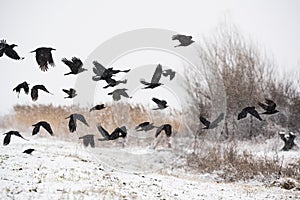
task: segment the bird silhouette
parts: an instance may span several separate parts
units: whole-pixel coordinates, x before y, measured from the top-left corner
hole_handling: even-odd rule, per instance
[[[36,60],[41,70],[45,72],[46,71],[48,70],[48,64],[52,66],[53,67],[55,66],[52,55],[51,50],[57,50],[50,47],[41,47],[34,50],[29,53],[36,53]]]
[[[69,60],[65,58],[62,58],[62,62],[68,66],[70,69],[72,71],[63,75],[68,75],[73,74],[75,75],[81,73],[85,71],[87,71],[87,69],[83,68],[83,64],[81,60],[80,59],[76,57],[72,57],[72,58],[73,59]]]
[[[93,66],[93,71],[95,74],[96,75],[91,78],[95,81],[104,80],[108,83],[108,84],[113,81],[112,78],[112,76],[120,72],[124,72],[126,73],[130,71],[130,69],[128,70],[114,70],[113,68],[109,68],[107,69],[101,64],[97,61],[93,61],[94,67]]]
[[[265,102],[266,104],[259,102],[258,101],[258,105],[264,109],[266,111],[260,114],[267,114],[269,115],[274,114],[279,112],[280,111],[276,110],[276,103],[273,101],[269,99],[265,98]]]
[[[120,138],[120,137],[125,138],[127,135],[127,130],[125,126],[115,128],[113,132],[110,134],[99,124],[97,127],[98,131],[100,132],[103,137],[103,138],[98,139],[99,141],[114,140]]]
[[[170,81],[171,79],[172,81],[175,76],[176,72],[171,69],[166,69],[168,70],[163,70],[162,75],[166,77],[168,77],[169,75]]]
[[[23,151],[23,153],[30,154],[34,151],[36,150],[34,149],[30,149],[32,148],[28,149],[27,149]]]
[[[284,142],[284,147],[280,150],[284,151],[288,151],[290,150],[295,146],[297,146],[294,141],[295,137],[296,137],[294,133],[293,132],[289,132],[288,136],[285,135],[285,132],[279,132],[280,137]]]
[[[154,108],[153,110],[155,110],[164,109],[168,107],[167,102],[165,100],[161,100],[156,98],[152,98],[152,102],[153,101],[157,104],[158,108]]]
[[[77,120],[81,121],[83,123],[87,126],[89,126],[89,125],[86,120],[84,116],[81,114],[80,114],[74,113],[76,114],[72,114],[68,117],[64,119],[68,119],[69,117],[69,124],[68,124],[70,132],[72,132],[76,131],[77,125]]]
[[[172,133],[172,126],[169,124],[165,124],[161,125],[160,127],[158,127],[156,132],[155,137],[159,137],[157,136],[163,131],[165,131],[167,137],[170,137]]]
[[[93,149],[95,146],[94,135],[90,134],[86,135],[85,135],[81,137],[79,137],[79,139],[83,139],[83,143],[85,147],[88,147],[90,145]]]
[[[119,101],[121,98],[121,96],[128,98],[133,98],[129,96],[126,91],[128,89],[122,88],[124,89],[117,89],[112,92],[108,93],[108,95],[112,95],[114,101]]]
[[[152,88],[150,89],[152,89],[157,87],[163,84],[159,82],[161,78],[162,72],[162,66],[159,64],[158,64],[153,75],[150,83],[145,81],[144,79],[141,79],[140,82],[145,85],[148,86],[143,88],[144,89]]]
[[[5,146],[9,144],[11,140],[11,136],[14,135],[19,137],[27,141],[29,141],[23,137],[18,131],[9,131],[9,132],[2,134],[7,136],[4,137],[3,145]]]
[[[51,136],[53,136],[53,132],[49,123],[45,121],[41,121],[31,126],[34,126],[34,128],[32,132],[32,135],[37,135],[35,134],[39,133],[41,125]]]
[[[138,131],[144,131],[146,132],[152,130],[152,129],[157,128],[157,127],[153,125],[153,123],[148,122],[145,122],[141,123],[135,127],[135,130]]]
[[[25,80],[24,82],[17,85],[13,90],[14,92],[15,90],[19,99],[19,95],[22,88],[23,89],[26,95],[27,94],[29,93],[29,85]]]
[[[90,112],[96,110],[101,110],[105,108],[106,108],[104,104],[99,104],[101,105],[97,105],[93,107],[89,110]]]
[[[38,90],[43,90],[43,91],[48,93],[52,95],[54,95],[48,91],[44,85],[36,85],[32,87],[31,90],[31,97],[33,101],[36,101],[38,98]]]
[[[1,40],[0,43],[0,57],[4,56],[2,55],[4,54],[10,58],[16,60],[20,60],[24,59],[24,57],[20,57],[17,53],[13,48],[19,46],[15,44],[12,44],[10,45],[6,43],[6,40]]]
[[[181,43],[179,45],[173,46],[176,47],[185,46],[189,46],[191,44],[195,42],[192,40],[192,36],[188,36],[179,34],[175,35],[173,35],[172,38],[172,40],[177,40]]]
[[[246,118],[246,117],[248,113],[250,114],[261,121],[262,121],[262,119],[259,114],[256,110],[255,107],[245,107],[238,115],[238,120],[245,118]]]
[[[115,81],[117,80],[112,79],[111,78],[108,84],[109,85],[104,86],[103,88],[105,89],[109,87],[114,87],[122,83],[122,84],[126,84],[127,83],[127,79],[123,80]]]
[[[63,98],[74,98],[76,95],[77,97],[76,90],[72,88],[68,89],[70,90],[64,89],[61,90],[67,94],[68,94],[68,96]]]
[[[206,126],[202,129],[213,129],[217,127],[220,122],[224,119],[224,113],[221,113],[215,120],[211,122],[209,121],[201,115],[200,116],[199,118],[202,124],[203,124]]]

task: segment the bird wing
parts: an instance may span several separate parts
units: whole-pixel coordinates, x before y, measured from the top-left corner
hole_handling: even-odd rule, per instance
[[[21,87],[22,89],[22,84],[20,84],[16,86],[13,90],[13,91],[17,91],[15,92],[20,93]]]
[[[17,136],[25,140],[28,140],[26,139],[17,131],[13,131],[13,133],[12,131],[13,135]]]
[[[93,61],[93,63],[95,67],[94,66],[93,71],[96,75],[101,76],[102,76],[107,69],[102,65],[98,62],[97,61]]]
[[[259,102],[258,101],[258,105],[264,109],[264,110],[268,110],[268,106],[266,104]]]
[[[70,91],[66,89],[62,89],[62,91],[69,95],[71,91]]]
[[[0,57],[3,56],[4,51],[5,52],[6,47],[7,43],[6,45],[6,40],[0,40]]]
[[[110,138],[110,134],[100,125],[98,125],[97,128],[101,135],[108,140]]]
[[[49,123],[48,122],[44,122],[40,124],[42,125],[41,126],[51,135],[53,135],[53,132],[51,127]]]
[[[65,58],[61,58],[63,59],[61,61],[69,67],[72,72],[75,70],[74,63],[71,61]]]
[[[85,124],[86,126],[90,126],[89,125],[86,120],[84,116],[81,114],[73,114],[73,117],[75,121],[78,120]]]
[[[43,90],[45,92],[50,93],[46,88],[44,85],[37,85],[33,86],[33,88]]]
[[[238,120],[239,120],[246,117],[248,112],[245,108],[238,114]]]
[[[43,51],[45,51],[45,57],[49,64],[54,67],[55,66],[52,55],[51,50],[54,50],[51,48],[47,48]]]
[[[158,83],[161,77],[162,73],[162,66],[159,64],[158,64],[155,71],[153,76],[151,80],[151,83]]]
[[[285,133],[283,132],[279,132],[279,135],[281,139],[285,142],[287,142],[287,138],[285,137]]]
[[[140,79],[140,82],[145,85],[150,85],[150,83],[145,81],[144,79]]]
[[[219,123],[224,119],[224,113],[222,113],[210,124],[213,126],[215,126]]]
[[[40,125],[36,125],[35,127],[34,125],[34,128],[32,132],[32,135],[36,135],[39,131],[40,129]]]
[[[68,127],[69,125],[69,129],[71,133],[75,131],[76,131],[77,123],[76,125],[76,120],[74,120],[73,115],[71,115],[69,120]]]
[[[120,95],[121,95],[125,97],[130,98],[127,92],[125,91],[128,89],[119,89],[120,93],[119,91]]]
[[[265,98],[265,101],[268,106],[268,109],[273,110],[275,110],[276,106],[276,103],[272,100]]]
[[[158,136],[164,128],[164,125],[161,125],[161,126],[157,128],[156,132],[155,137],[159,137]]]
[[[255,109],[254,107],[253,109],[249,109],[248,112],[249,113],[255,117],[256,118],[260,120],[261,122],[262,120],[262,119],[259,114]]]
[[[82,61],[80,59],[76,57],[72,57],[72,61],[77,68],[81,68],[83,65]]]
[[[11,139],[11,134],[6,134],[6,136],[4,138],[3,144],[4,146],[9,144]]]
[[[156,103],[158,105],[159,105],[163,102],[162,101],[156,98],[152,98],[152,101]]]
[[[15,50],[14,51],[11,47],[7,47],[9,48],[6,48],[5,53],[7,56],[11,58],[16,60],[20,60],[21,58],[20,57]]]
[[[147,126],[151,123],[149,122],[145,122],[141,123],[135,127],[135,129],[142,128]]]
[[[180,40],[178,39],[184,35],[177,34],[172,36],[172,40]]]
[[[210,121],[209,121],[201,115],[200,114],[199,118],[202,124],[203,124],[207,127],[209,127],[211,123]]]
[[[31,88],[31,97],[33,101],[36,101],[38,98],[38,90],[39,89],[35,88],[35,86]]]
[[[22,83],[23,88],[26,94],[30,93],[29,92],[29,87],[27,83],[28,82],[23,82],[25,83]]]

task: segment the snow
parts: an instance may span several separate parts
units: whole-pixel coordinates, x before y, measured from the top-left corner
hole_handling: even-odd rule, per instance
[[[62,141],[55,137],[48,136],[42,137],[26,137],[31,140],[29,142],[13,136],[11,142],[8,146],[1,146],[0,165],[0,199],[121,199],[300,199],[300,192],[295,190],[285,190],[279,187],[267,187],[262,183],[254,181],[246,183],[242,182],[226,183],[217,181],[214,174],[200,174],[182,169],[173,169],[163,161],[178,158],[173,155],[172,151],[157,151],[152,149],[128,148],[84,148],[79,141],[73,142]],[[37,149],[30,155],[22,153],[25,149],[32,148]],[[3,140],[2,134],[0,139]],[[108,165],[113,162],[113,165]]]

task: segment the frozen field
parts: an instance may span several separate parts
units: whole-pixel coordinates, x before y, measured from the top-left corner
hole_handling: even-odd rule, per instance
[[[61,141],[54,137],[32,138],[28,141],[12,136],[11,144],[7,146],[1,145],[0,166],[0,199],[95,199],[273,199],[300,199],[300,191],[295,190],[286,190],[276,186],[272,187],[266,186],[262,183],[255,181],[247,183],[242,182],[228,183],[219,182],[217,178],[211,174],[196,174],[183,169],[172,169],[167,166],[163,166],[159,160],[151,159],[156,154],[164,158],[173,159],[171,153],[167,151],[156,152],[151,150],[139,151],[136,149],[128,150],[116,150],[112,148],[105,148],[93,149],[85,148],[78,142],[76,143]],[[121,152],[120,159],[128,161],[124,163],[120,162],[118,163],[124,165],[122,170],[114,169],[104,163],[114,162],[117,157],[112,158],[110,155],[115,155],[118,151]],[[148,157],[135,165],[130,163],[136,162],[136,158],[133,154],[144,155],[149,154]],[[153,167],[152,173],[142,172],[146,169],[137,170],[138,166]],[[22,153],[25,149],[32,148],[37,149],[30,155]],[[299,154],[299,152],[292,152],[289,158]],[[126,170],[126,164],[134,167]],[[1,143],[3,139],[3,135],[1,135]],[[106,156],[94,156],[97,154]],[[138,173],[132,173],[135,169]]]

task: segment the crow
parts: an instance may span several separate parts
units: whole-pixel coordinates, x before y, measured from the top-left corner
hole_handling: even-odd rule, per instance
[[[280,137],[284,142],[284,146],[281,150],[283,151],[287,151],[292,149],[295,146],[297,146],[294,141],[296,136],[295,135],[293,132],[289,132],[289,135],[287,136],[286,137],[285,132],[279,132]]]
[[[18,131],[9,131],[9,132],[2,134],[7,136],[4,137],[3,145],[5,146],[9,144],[11,140],[11,136],[14,135],[20,137],[25,140],[28,141],[28,140],[23,137]]]
[[[32,87],[31,90],[31,97],[33,101],[36,101],[38,98],[38,90],[42,90],[52,95],[54,95],[48,91],[44,85],[36,85]]]
[[[89,110],[90,112],[94,110],[101,110],[105,108],[106,108],[104,104],[99,104],[101,105],[97,105],[93,107]]]
[[[112,95],[114,101],[119,101],[121,98],[121,96],[128,98],[133,98],[129,96],[126,91],[128,89],[122,88],[124,89],[117,89],[112,92],[108,93],[108,95]]]
[[[93,149],[95,146],[94,135],[90,134],[86,135],[85,135],[81,137],[79,137],[79,139],[83,139],[83,143],[85,147],[88,147],[90,145]]]
[[[162,66],[159,64],[158,64],[153,75],[150,83],[145,81],[144,79],[141,79],[140,82],[148,87],[146,87],[142,89],[146,89],[151,88],[152,89],[164,84],[160,83],[159,83],[162,73]]]
[[[110,68],[106,69],[103,65],[96,61],[93,61],[94,67],[93,66],[93,71],[95,74],[96,75],[91,78],[95,81],[104,80],[109,84],[112,80],[112,76],[120,72],[124,72],[126,73],[130,71],[130,69],[128,70],[115,70],[112,68]]]
[[[29,93],[29,84],[25,81],[22,83],[21,83],[14,88],[13,91],[17,91],[16,92],[19,99],[19,95],[22,88],[23,89],[26,95],[27,94]]]
[[[276,103],[273,101],[269,99],[265,98],[265,102],[266,104],[259,102],[258,101],[258,105],[264,109],[266,111],[260,114],[267,114],[269,115],[274,114],[280,112],[274,108],[276,108]]]
[[[67,58],[62,58],[62,62],[68,66],[70,69],[72,71],[63,75],[68,75],[73,74],[75,75],[85,71],[87,71],[87,69],[83,68],[83,64],[81,60],[78,58],[74,57],[73,56],[71,60],[65,59]]]
[[[36,60],[41,70],[45,72],[46,71],[48,70],[48,64],[50,64],[53,68],[55,65],[52,56],[51,50],[57,50],[50,47],[41,47],[34,50],[29,53],[36,53]]]
[[[32,135],[36,135],[40,130],[41,125],[51,136],[53,136],[53,132],[49,123],[45,121],[41,121],[31,126],[34,126],[34,128],[32,132]]]
[[[34,151],[36,150],[34,149],[30,149],[32,148],[28,149],[27,149],[23,151],[23,153],[30,154]]]
[[[172,40],[177,40],[181,43],[179,45],[173,46],[176,47],[185,46],[189,46],[191,44],[195,42],[192,40],[192,36],[188,36],[179,34],[175,35],[173,35],[172,38]]]
[[[169,76],[171,81],[175,76],[176,72],[171,69],[166,69],[168,70],[163,70],[162,75],[166,77]]]
[[[239,120],[246,117],[248,113],[252,115],[256,118],[260,120],[261,122],[262,120],[262,119],[259,115],[259,114],[255,109],[255,107],[245,107],[238,115],[238,120]]]
[[[161,100],[156,98],[152,98],[152,102],[153,101],[157,104],[158,108],[154,108],[153,110],[155,110],[164,109],[168,107],[167,102],[165,100]]]
[[[114,87],[122,83],[125,84],[127,83],[127,79],[126,79],[122,81],[120,80],[121,81],[117,81],[113,79],[111,79],[108,84],[109,85],[104,86],[103,88],[105,89],[109,87]]]
[[[119,138],[120,137],[125,138],[127,135],[127,130],[125,126],[115,128],[115,130],[110,134],[99,124],[97,127],[98,130],[104,138],[98,139],[99,141],[114,140]]]
[[[136,131],[144,131],[146,132],[151,130],[155,128],[158,128],[152,124],[154,123],[146,122],[142,122],[144,123],[141,123],[135,127]]]
[[[0,43],[0,57],[4,56],[2,55],[4,54],[10,58],[16,60],[20,60],[24,59],[24,57],[20,57],[17,53],[13,48],[19,46],[15,44],[12,44],[10,45],[6,43],[6,40],[1,40]]]
[[[221,113],[215,120],[211,122],[209,121],[201,115],[200,116],[199,118],[202,124],[203,124],[206,126],[202,129],[213,129],[217,127],[220,122],[224,119],[224,113]]]
[[[64,89],[61,90],[67,94],[69,95],[67,97],[63,97],[66,99],[67,98],[74,98],[76,95],[77,97],[76,90],[72,88],[68,89],[70,90]]]
[[[165,124],[161,125],[160,127],[158,127],[156,132],[155,137],[159,137],[157,136],[163,131],[165,131],[167,137],[170,137],[172,133],[172,126],[169,124]]]
[[[77,125],[77,120],[81,121],[83,123],[87,126],[89,126],[89,125],[86,120],[84,116],[80,114],[78,114],[74,113],[76,114],[72,114],[68,117],[64,119],[68,119],[69,117],[69,124],[68,124],[70,132],[72,132],[76,131]]]

